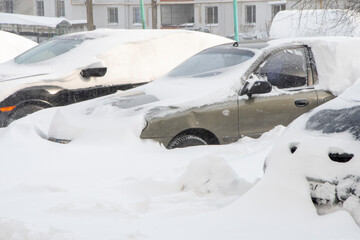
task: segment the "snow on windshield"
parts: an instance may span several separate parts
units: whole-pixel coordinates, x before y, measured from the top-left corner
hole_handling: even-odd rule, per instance
[[[78,45],[82,43],[82,40],[70,39],[54,39],[43,43],[36,47],[26,52],[15,58],[15,62],[19,64],[24,64],[35,63],[47,60],[56,57],[69,51],[74,48]]]
[[[248,60],[253,57],[255,53],[249,50],[240,49],[231,45],[229,46],[224,46],[208,49],[190,58],[170,72],[168,76],[175,77],[180,77],[198,74],[216,70],[236,65],[244,62]]]

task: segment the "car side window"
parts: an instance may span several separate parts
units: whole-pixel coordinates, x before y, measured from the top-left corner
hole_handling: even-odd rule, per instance
[[[308,81],[308,77],[306,55],[306,48],[295,48],[293,49],[287,49],[278,51],[272,54],[261,64],[256,72],[256,74],[263,78],[265,78],[274,86],[280,89],[287,88],[292,88],[304,86],[307,86]]]

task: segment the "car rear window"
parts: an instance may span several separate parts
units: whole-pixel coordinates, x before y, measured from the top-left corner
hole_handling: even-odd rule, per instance
[[[79,39],[54,39],[45,42],[31,49],[15,58],[15,62],[19,64],[28,64],[40,62],[50,59],[65,53],[76,47],[78,45],[84,41],[85,40]]]
[[[339,133],[348,131],[353,135],[356,140],[360,141],[360,106],[353,106],[355,107],[340,109],[328,109],[322,110],[310,117],[306,124],[306,130],[314,130],[321,131],[326,134],[335,133]]]
[[[169,76],[178,77],[194,75],[216,70],[236,65],[244,62],[252,58],[256,54],[252,51],[231,46],[222,46],[220,47],[216,47],[205,50],[195,55],[184,62],[178,66],[169,73]],[[217,70],[217,75],[219,72]]]

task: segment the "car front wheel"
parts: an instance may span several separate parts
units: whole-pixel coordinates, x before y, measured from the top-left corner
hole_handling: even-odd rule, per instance
[[[170,149],[178,148],[182,148],[192,146],[204,145],[208,145],[208,143],[202,138],[194,135],[190,135],[186,134],[187,135],[182,135],[174,138],[169,144],[167,148]]]

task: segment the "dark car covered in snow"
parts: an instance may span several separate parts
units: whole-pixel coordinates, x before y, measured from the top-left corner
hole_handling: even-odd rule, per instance
[[[141,134],[142,139],[153,139],[161,143],[168,148],[174,148],[208,144],[224,144],[234,142],[244,136],[257,137],[278,125],[286,126],[294,119],[334,97],[330,92],[315,88],[320,82],[317,73],[316,62],[313,55],[311,47],[301,42],[286,42],[278,45],[271,42],[258,42],[239,44],[227,44],[210,48],[192,57],[174,69],[162,79],[158,83],[160,87],[161,82],[174,83],[181,81],[187,82],[195,87],[195,82],[204,84],[203,89],[212,82],[216,82],[221,85],[230,79],[234,80],[223,95],[228,97],[218,100],[210,99],[200,107],[196,103],[191,106],[180,108],[173,107],[166,112],[151,112],[145,116],[147,123]],[[237,90],[233,91],[236,86],[240,86]],[[198,87],[199,95],[202,90]]]

